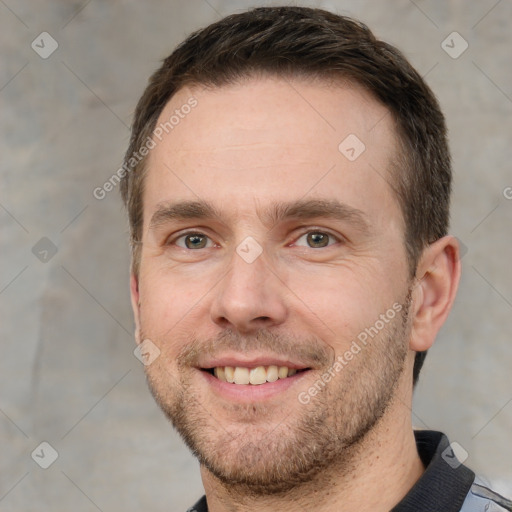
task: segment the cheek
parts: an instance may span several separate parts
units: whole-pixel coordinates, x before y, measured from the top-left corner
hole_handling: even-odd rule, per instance
[[[178,329],[183,325],[188,325],[190,330],[190,323],[197,321],[197,313],[211,286],[205,286],[204,281],[196,279],[193,283],[183,275],[176,274],[172,276],[159,272],[142,276],[139,286],[141,306],[141,322],[142,328],[146,335],[151,335],[158,337],[173,338]]]
[[[311,273],[304,277],[305,273],[290,282],[290,287],[297,299],[295,303],[297,307],[296,316],[311,324],[317,325],[318,335],[337,350],[341,350],[367,328],[373,325],[379,318],[381,314],[385,314],[399,298],[389,280],[389,276],[384,276],[382,272],[357,272],[353,269],[346,267],[333,269],[326,273]]]

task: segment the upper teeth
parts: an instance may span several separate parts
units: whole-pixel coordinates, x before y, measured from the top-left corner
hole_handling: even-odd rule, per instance
[[[273,365],[267,367],[263,366],[259,366],[254,368],[224,366],[226,367],[214,367],[214,375],[219,379],[226,382],[244,385],[248,384],[257,385],[267,382],[275,382],[278,378],[282,379],[294,375],[298,370],[281,365],[280,367]]]

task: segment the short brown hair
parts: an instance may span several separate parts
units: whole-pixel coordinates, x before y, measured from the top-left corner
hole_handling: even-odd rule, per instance
[[[432,91],[399,50],[380,40],[361,22],[320,9],[291,7],[264,7],[228,16],[192,34],[174,50],[153,75],[136,108],[132,129],[132,136],[123,166],[128,169],[121,182],[121,194],[128,210],[132,241],[132,270],[137,275],[140,257],[140,240],[143,221],[143,194],[146,157],[135,163],[132,157],[152,134],[162,110],[174,94],[184,86],[201,85],[219,87],[259,74],[288,78],[344,79],[361,86],[378,101],[387,107],[394,121],[400,151],[395,156],[390,183],[402,212],[405,225],[405,244],[411,276],[414,276],[419,257],[426,246],[447,234],[451,185],[451,167],[444,117]],[[417,352],[412,380],[416,383],[426,352]]]

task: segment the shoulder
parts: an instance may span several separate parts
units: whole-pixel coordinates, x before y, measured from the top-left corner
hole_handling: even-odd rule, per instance
[[[461,512],[478,512],[482,511],[491,512],[503,512],[507,511],[512,512],[512,501],[504,497],[491,489],[490,488],[475,481],[471,487],[468,493],[461,509]]]

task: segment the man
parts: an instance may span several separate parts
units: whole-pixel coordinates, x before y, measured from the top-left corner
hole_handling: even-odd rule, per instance
[[[475,483],[474,473],[458,462],[445,436],[439,432],[413,431],[411,420],[412,395],[425,355],[453,305],[460,273],[457,239],[447,235],[451,174],[444,119],[433,93],[396,48],[376,39],[364,24],[320,10],[295,7],[261,8],[228,17],[188,37],[153,75],[136,109],[131,142],[126,156],[122,192],[129,214],[133,246],[131,288],[137,342],[147,356],[146,377],[157,402],[199,461],[206,494],[190,511],[305,511],[443,511],[512,510],[512,502]]]

